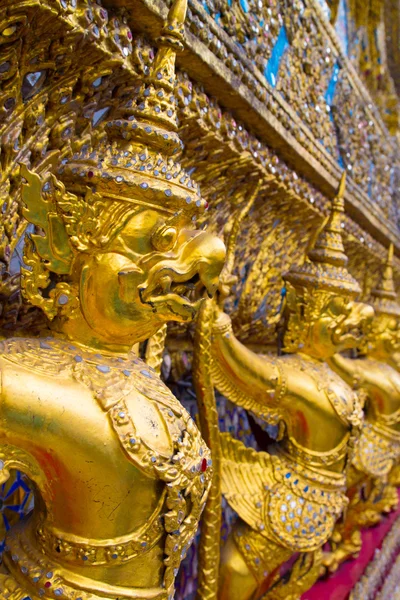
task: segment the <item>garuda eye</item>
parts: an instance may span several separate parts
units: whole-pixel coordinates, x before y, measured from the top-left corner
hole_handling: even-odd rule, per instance
[[[164,225],[158,228],[153,234],[151,240],[153,247],[158,251],[165,252],[173,249],[175,245],[177,237],[177,230],[174,226],[164,224]]]
[[[337,317],[343,314],[344,315],[348,312],[346,309],[346,303],[340,298],[338,298],[330,302],[327,308],[327,313],[331,316],[333,317]]]

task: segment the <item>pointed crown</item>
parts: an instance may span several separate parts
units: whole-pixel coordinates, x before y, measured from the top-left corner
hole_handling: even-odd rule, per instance
[[[125,108],[125,118],[109,121],[106,126],[108,141],[91,150],[84,148],[70,159],[64,159],[58,172],[59,177],[69,190],[82,193],[88,186],[105,198],[156,208],[171,214],[183,212],[195,219],[198,213],[209,206],[201,197],[199,187],[179,164],[178,157],[183,147],[177,132],[176,100],[174,96],[176,52],[183,49],[184,27],[187,5],[187,0],[175,0],[168,14],[167,20],[157,41],[158,51],[153,64],[146,78],[136,91],[138,95],[134,101],[130,100]]]
[[[394,283],[393,274],[393,259],[394,249],[393,244],[390,244],[386,261],[381,280],[379,282],[376,288],[372,290],[371,294],[372,296],[372,304],[377,314],[378,313],[382,313],[390,315],[400,316],[400,306],[397,301],[397,296]]]
[[[313,246],[309,251],[304,263],[300,266],[292,269],[285,275],[285,279],[296,288],[303,287],[319,290],[335,291],[339,293],[348,293],[355,296],[361,291],[357,282],[346,269],[348,260],[344,249],[341,230],[342,215],[344,211],[344,194],[347,174],[343,173],[337,194],[332,203],[331,211],[326,222],[320,231]]]

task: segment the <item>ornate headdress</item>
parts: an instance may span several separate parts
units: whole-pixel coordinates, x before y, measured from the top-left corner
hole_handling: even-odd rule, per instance
[[[78,307],[78,293],[74,286],[65,281],[57,282],[48,295],[42,292],[51,285],[50,271],[60,276],[69,274],[76,252],[105,249],[137,208],[154,208],[176,219],[182,214],[195,220],[200,212],[207,208],[207,203],[201,198],[198,187],[177,161],[183,146],[177,132],[176,103],[174,95],[176,52],[182,49],[187,0],[174,0],[158,42],[159,49],[149,75],[137,91],[137,100],[125,107],[124,117],[107,123],[108,138],[92,149],[83,146],[80,152],[69,158],[64,158],[58,169],[58,179],[48,170],[43,177],[29,170],[22,164],[22,199],[25,205],[23,212],[27,221],[41,228],[41,235],[32,235],[25,247],[25,263],[30,269],[22,269],[22,288],[25,296],[33,305],[40,306],[51,319],[65,307],[71,315],[71,306]]]
[[[371,303],[373,306],[376,313],[394,315],[400,317],[400,306],[397,301],[397,295],[395,289],[393,277],[393,255],[394,249],[393,244],[390,244],[388,252],[387,258],[382,277],[378,285],[371,293],[372,299]]]
[[[198,186],[176,160],[183,146],[177,132],[176,101],[174,94],[176,52],[183,48],[184,24],[188,0],[175,0],[171,8],[157,44],[159,49],[149,75],[137,91],[138,95],[133,104],[131,100],[125,110],[125,117],[108,122],[106,128],[109,140],[93,150],[85,148],[70,159],[64,159],[58,173],[68,190],[81,193],[86,189],[95,187],[95,191],[106,199],[119,201],[161,209],[170,214],[182,212],[196,218],[196,213],[207,208],[207,203],[201,198]]]
[[[343,172],[337,195],[333,200],[330,214],[318,236],[315,243],[301,266],[292,269],[283,277],[296,288],[311,288],[315,290],[323,290],[349,294],[356,296],[361,291],[357,282],[351,275],[346,268],[348,260],[344,250],[341,231],[341,221],[344,210],[344,198],[346,176]]]

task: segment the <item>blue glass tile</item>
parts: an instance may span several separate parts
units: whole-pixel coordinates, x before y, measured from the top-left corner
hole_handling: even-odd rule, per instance
[[[320,5],[327,20],[329,20],[330,19],[331,11],[328,3],[327,0],[317,0],[319,5]]]
[[[340,40],[342,48],[344,52],[348,57],[349,53],[349,48],[348,25],[348,11],[347,0],[339,0],[339,3],[337,12],[337,16],[335,24],[335,29],[338,36]]]
[[[0,512],[0,562],[1,560],[1,555],[5,548],[4,535],[11,527],[15,523],[22,517],[31,510],[33,501],[33,494],[19,471],[13,471],[8,481],[0,486],[0,499],[2,500]]]
[[[271,56],[264,71],[264,75],[269,83],[274,87],[276,86],[277,78],[282,58],[285,52],[289,45],[289,41],[287,35],[286,30],[284,26],[282,26],[278,35],[278,37],[272,51]]]
[[[333,67],[333,71],[325,95],[325,99],[329,107],[331,107],[332,106],[337,84],[340,67],[337,61]]]

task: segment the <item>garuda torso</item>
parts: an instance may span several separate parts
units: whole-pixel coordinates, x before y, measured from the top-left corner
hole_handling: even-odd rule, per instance
[[[366,417],[359,443],[354,458],[353,465],[359,472],[364,473],[376,479],[386,479],[392,468],[398,461],[400,457],[400,375],[394,368],[384,362],[369,358],[364,358],[353,360],[336,355],[332,360],[332,367],[355,387],[363,391],[366,401]]]
[[[367,359],[361,361],[366,373],[369,373],[366,383],[361,383],[368,395],[366,420],[355,457],[354,463],[357,468],[377,478],[386,478],[393,467],[400,460],[400,375],[391,366],[375,360]]]
[[[347,465],[349,452],[359,435],[359,429],[362,419],[362,413],[358,397],[340,377],[324,362],[315,360],[308,356],[292,354],[276,359],[282,374],[283,387],[279,390],[282,399],[278,419],[285,424],[286,433],[280,443],[281,451],[307,466],[342,473]]]
[[[357,396],[348,385],[325,364],[302,355],[288,355],[280,358],[253,354],[238,342],[230,331],[214,337],[213,379],[217,388],[232,401],[251,412],[260,424],[266,426],[276,425],[278,430],[277,441],[264,452],[258,452],[244,447],[241,443],[223,435],[224,466],[222,472],[224,494],[243,520],[262,535],[295,551],[311,551],[321,546],[330,535],[337,519],[347,502],[345,495],[345,472],[355,440],[358,436],[362,413]],[[259,379],[251,382],[252,376]],[[243,373],[247,378],[240,379]]]
[[[10,574],[0,583],[4,599],[13,591],[16,597],[51,598],[62,597],[86,600],[100,598],[166,599],[173,594],[173,581],[179,564],[194,536],[211,478],[209,452],[189,415],[149,367],[132,354],[124,357],[96,354],[65,341],[49,338],[45,339],[10,339],[0,344],[2,377],[0,449],[3,481],[7,479],[10,468],[17,468],[26,473],[38,490],[34,514],[9,532],[4,562]]]

